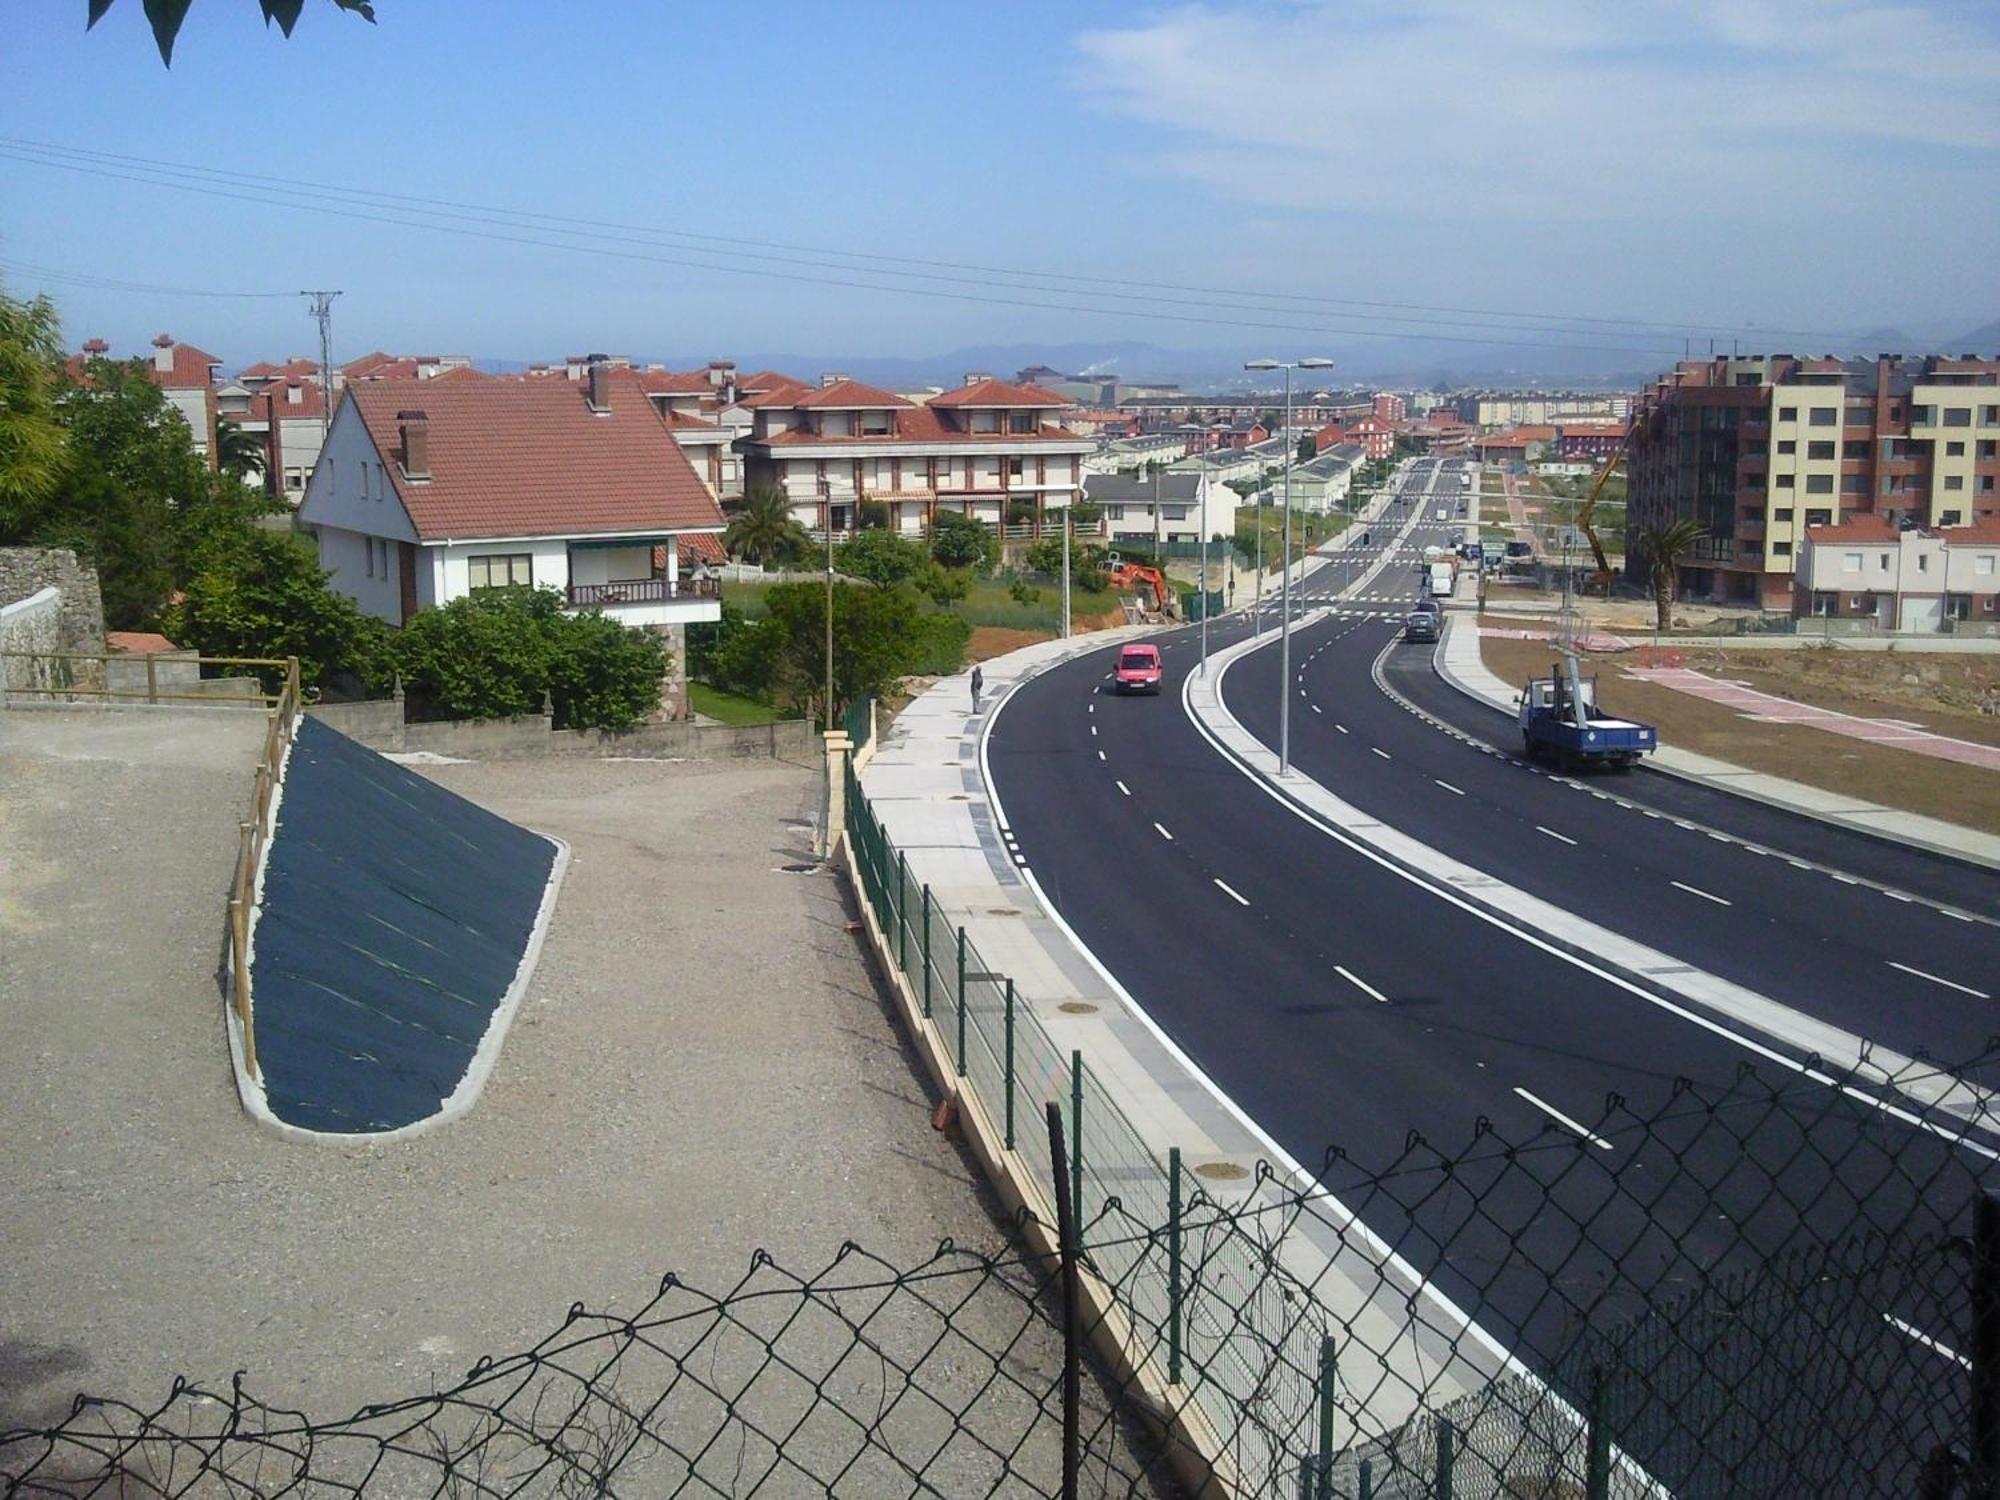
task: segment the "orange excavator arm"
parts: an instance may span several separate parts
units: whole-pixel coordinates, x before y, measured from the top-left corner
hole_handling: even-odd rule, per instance
[[[1576,527],[1584,533],[1592,552],[1596,566],[1594,582],[1597,592],[1609,598],[1613,574],[1601,541],[1592,524],[1592,517],[1606,482],[1624,458],[1631,431],[1630,426],[1598,474],[1585,502],[1577,514]]]

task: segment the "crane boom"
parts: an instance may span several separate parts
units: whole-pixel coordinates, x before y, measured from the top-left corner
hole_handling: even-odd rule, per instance
[[[1608,598],[1613,577],[1603,545],[1592,524],[1592,516],[1606,482],[1625,456],[1631,430],[1629,424],[1617,446],[1597,475],[1587,499],[1577,515],[1575,524],[1584,534],[1592,551],[1596,567],[1594,582],[1597,592]]]

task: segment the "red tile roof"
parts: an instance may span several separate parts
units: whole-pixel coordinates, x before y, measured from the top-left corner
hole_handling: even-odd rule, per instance
[[[1069,404],[1066,399],[1042,388],[1030,385],[1017,385],[989,378],[972,385],[961,387],[931,398],[926,404],[932,407],[954,408],[959,407],[1061,407]]]
[[[709,395],[720,388],[711,385],[707,370],[680,373],[654,370],[641,370],[634,373],[642,388],[650,394],[661,395]]]
[[[894,412],[893,430],[883,434],[818,435],[808,430],[788,429],[748,441],[777,446],[914,443],[941,444],[982,444],[1066,440],[1087,444],[1093,439],[1053,424],[1041,424],[1034,433],[974,432],[961,428],[951,414],[939,414],[927,406],[908,406]]]
[[[357,377],[375,368],[393,361],[397,357],[380,350],[376,350],[345,363],[339,367],[342,373],[350,377]]]
[[[152,383],[164,389],[209,389],[213,383],[214,371],[223,361],[193,345],[169,342],[172,352],[172,368],[161,372],[156,363],[157,345],[131,357],[140,362]],[[68,357],[64,364],[72,379],[81,379],[88,361],[94,358],[109,358],[109,346],[101,338],[87,341],[83,352]]]
[[[727,551],[718,535],[707,533],[692,533],[682,535],[679,542],[679,551],[683,558],[721,565],[728,560]]]
[[[808,390],[812,388],[810,383],[774,370],[765,370],[746,376],[739,376],[737,382],[739,391],[755,394],[784,389]]]
[[[1883,516],[1871,513],[1862,513],[1847,517],[1835,525],[1809,525],[1805,528],[1806,536],[1815,542],[1885,542],[1897,540],[1899,530]]]
[[[670,432],[628,371],[612,371],[608,415],[590,411],[584,381],[363,381],[349,387],[347,396],[386,460],[387,471],[421,540],[722,529],[723,516]],[[401,473],[402,446],[398,412],[422,410],[427,419],[430,480],[413,482]]]
[[[489,381],[492,377],[467,365],[449,367],[430,379],[432,383],[441,382],[468,383]]]
[[[777,404],[806,409],[883,409],[910,408],[913,404],[901,397],[851,379],[841,379],[823,386],[803,391]]]
[[[317,380],[287,378],[273,381],[253,397],[251,412],[258,415],[269,415],[279,419],[320,418],[324,409]],[[300,393],[297,402],[290,399],[292,390]]]
[[[151,632],[107,631],[104,636],[108,650],[116,653],[152,654],[180,650],[173,642],[163,635]]]
[[[1950,545],[1985,545],[2000,544],[2000,517],[1978,519],[1967,525],[1941,529],[1939,535]]]
[[[716,433],[721,438],[725,430],[718,424],[680,411],[670,411],[662,414],[670,428],[675,430],[704,431]]]

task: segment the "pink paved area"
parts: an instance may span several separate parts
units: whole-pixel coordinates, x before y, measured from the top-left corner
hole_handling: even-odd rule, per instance
[[[2000,746],[1979,744],[1935,734],[1907,722],[1883,718],[1862,718],[1771,695],[1686,668],[1634,668],[1624,675],[1727,706],[1763,721],[1800,724],[1857,739],[1982,768],[2000,770]]]

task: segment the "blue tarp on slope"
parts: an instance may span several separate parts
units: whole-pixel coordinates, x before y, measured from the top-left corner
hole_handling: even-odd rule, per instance
[[[530,938],[556,853],[554,844],[371,752],[312,718],[303,718],[291,753],[253,941],[252,988],[256,1042],[269,1108],[279,1120],[311,1130],[358,1134],[391,1130],[433,1116],[462,1080],[516,972]]]

